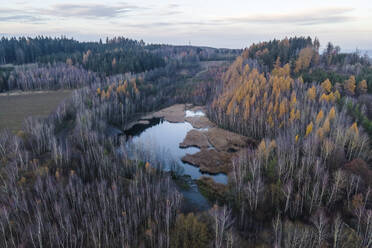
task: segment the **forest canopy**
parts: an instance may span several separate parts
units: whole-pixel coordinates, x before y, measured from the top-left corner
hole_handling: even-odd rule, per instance
[[[149,44],[124,38],[108,39],[104,42],[81,42],[65,38],[36,37],[32,38],[3,38],[0,43],[0,91],[32,91],[74,89],[70,97],[46,118],[29,117],[24,121],[23,128],[17,133],[2,131],[0,135],[0,247],[64,247],[68,246],[107,247],[258,247],[313,248],[317,247],[352,248],[370,247],[372,243],[371,110],[372,69],[369,59],[357,53],[342,53],[340,48],[329,43],[321,53],[319,40],[306,37],[297,37],[258,43],[243,50],[217,49],[206,47],[178,46]],[[205,110],[207,119],[214,128],[224,129],[246,138],[247,144],[233,144],[240,149],[227,149],[226,153],[232,158],[228,165],[227,185],[199,179],[196,185],[189,175],[182,176],[177,166],[163,171],[165,158],[152,158],[142,150],[130,155],[130,140],[125,131],[136,123],[148,123],[142,116],[175,104],[193,105]],[[184,212],[184,191],[201,185],[200,190],[212,206],[206,212]],[[217,151],[206,136],[207,151]],[[205,129],[196,130],[203,134]]]

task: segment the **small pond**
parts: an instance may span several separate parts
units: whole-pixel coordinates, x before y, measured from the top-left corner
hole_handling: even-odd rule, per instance
[[[129,137],[128,143],[137,149],[147,152],[147,154],[151,153],[159,159],[164,162],[164,170],[169,171],[172,166],[176,163],[180,169],[182,174],[190,176],[193,179],[198,179],[203,176],[211,177],[216,182],[226,184],[228,179],[226,175],[222,173],[214,175],[201,172],[198,167],[182,162],[181,158],[187,154],[193,154],[198,152],[199,148],[192,147],[188,148],[180,148],[179,145],[184,139],[189,131],[193,129],[192,125],[188,122],[178,123],[172,123],[162,119],[157,118],[150,120],[150,124],[137,124],[124,133]],[[197,208],[200,208],[201,210],[208,209],[210,206],[206,199],[199,192],[195,183],[191,181],[189,190],[181,190],[187,200]],[[201,111],[197,111],[195,112],[187,110],[186,113],[186,117],[197,116],[202,116],[205,114]],[[131,152],[129,148],[129,157]]]

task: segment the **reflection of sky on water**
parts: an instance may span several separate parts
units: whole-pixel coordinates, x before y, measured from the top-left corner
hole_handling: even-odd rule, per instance
[[[213,178],[217,182],[227,184],[227,176],[223,174],[212,175],[201,173],[199,168],[182,162],[181,158],[187,154],[192,154],[197,153],[200,149],[192,147],[184,149],[178,147],[183,140],[188,132],[193,129],[192,125],[189,123],[171,123],[167,121],[161,121],[160,123],[148,128],[139,134],[133,137],[132,140],[133,145],[140,147],[148,153],[153,153],[152,155],[159,158],[166,163],[166,170],[169,170],[170,163],[175,162],[182,166],[184,174],[190,175],[192,179],[197,179],[203,176],[208,176]],[[198,112],[192,112],[192,113],[198,114]]]
[[[192,117],[205,116],[205,113],[199,110],[200,111],[196,111],[186,110],[186,117]]]

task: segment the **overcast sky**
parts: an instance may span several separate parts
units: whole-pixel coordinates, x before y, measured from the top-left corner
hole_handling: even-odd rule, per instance
[[[142,39],[148,43],[187,44],[234,48],[242,48],[248,46],[252,43],[271,39],[305,35],[319,38],[322,44],[331,41],[345,49],[372,49],[372,0],[312,0],[307,2],[288,0],[266,0],[262,1],[240,0],[152,0],[120,1],[108,0],[102,1],[80,0],[71,1],[43,0],[22,1],[12,0],[0,0],[0,35],[10,36],[31,35],[45,35],[56,36],[65,35],[81,40],[97,40],[101,37],[123,36],[136,39]]]

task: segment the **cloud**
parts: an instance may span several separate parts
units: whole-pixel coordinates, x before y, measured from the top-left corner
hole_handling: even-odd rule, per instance
[[[218,19],[214,21],[219,22],[223,22],[232,24],[241,23],[248,23],[271,24],[278,24],[289,23],[301,25],[312,25],[321,24],[340,23],[349,21],[354,20],[354,17],[348,15],[355,9],[351,8],[324,8],[322,9],[316,9],[301,11],[296,13],[268,14],[253,15],[245,17],[233,17],[222,19]]]
[[[162,11],[158,13],[157,12],[157,16],[169,16],[183,14],[183,12],[182,11],[174,10],[169,10],[165,11]]]
[[[168,8],[176,8],[183,7],[181,5],[173,3],[169,4],[168,3]]]
[[[109,17],[109,18],[121,16],[123,14],[139,8],[136,6],[123,3],[111,5],[105,4],[91,4],[93,3],[85,4],[81,3],[79,4],[59,4],[53,5],[47,9],[43,9],[39,10],[40,14],[56,16],[63,17],[71,17],[94,18],[102,18]]]
[[[150,23],[139,23],[125,24],[121,24],[124,26],[136,28],[141,28],[158,27],[164,27],[173,26],[174,24],[175,23],[167,22],[152,22]]]
[[[44,20],[41,18],[40,18],[30,15],[13,15],[11,16],[0,16],[0,22],[20,22],[18,21],[25,22],[39,23]]]
[[[268,25],[283,24],[306,25],[313,25],[339,23],[349,22],[355,19],[350,13],[355,9],[351,8],[325,8],[321,9],[316,9],[286,13],[259,14],[240,17],[228,17],[217,19],[210,18],[202,21],[180,21],[182,20],[174,21],[152,22],[132,23],[134,24],[126,23],[122,26],[148,29],[146,28],[158,28],[173,27],[177,28],[196,27],[196,26],[208,28],[220,26],[228,27],[235,24],[240,25],[253,24]]]
[[[18,22],[37,23],[41,23],[46,20],[46,19],[36,14],[31,10],[21,10],[10,8],[0,8],[0,22]]]
[[[0,8],[0,22],[20,22],[39,23],[43,20],[57,17],[62,18],[85,18],[89,19],[100,18],[113,18],[122,16],[127,13],[139,9],[146,9],[138,6],[123,3],[111,4],[89,3],[62,3],[53,5],[43,8],[29,8],[26,6],[19,6],[16,8]]]
[[[122,23],[121,25],[125,27],[140,28],[144,29],[153,28],[170,28],[185,29],[186,31],[185,27],[192,27],[192,28],[204,26],[213,26],[220,25],[215,23],[214,23],[206,21],[207,22],[197,21],[193,21],[195,22],[190,21],[186,22],[178,21],[167,21],[162,22],[156,22],[136,23]]]

